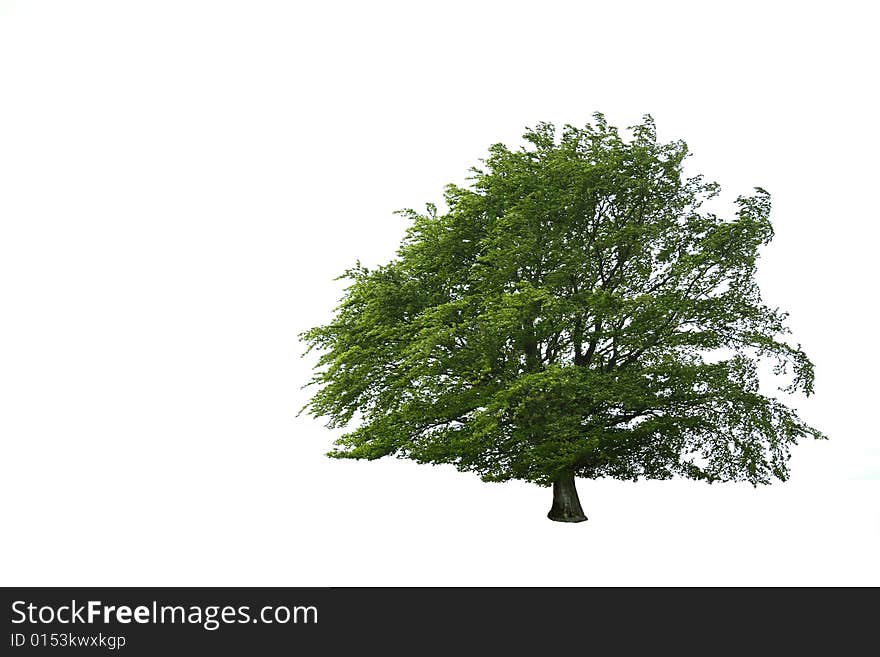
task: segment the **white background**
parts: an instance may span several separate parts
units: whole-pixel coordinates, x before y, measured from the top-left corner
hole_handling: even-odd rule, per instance
[[[880,584],[880,443],[876,430],[878,174],[877,16],[868,2],[796,3],[460,2],[52,2],[0,0],[0,583],[7,585],[303,585]],[[776,238],[761,259],[764,298],[789,310],[794,334],[817,364],[816,396],[795,401],[804,416],[832,438],[797,448],[791,482],[764,488],[679,482],[580,481],[581,499],[591,521],[571,526],[546,520],[550,491],[520,483],[485,485],[472,475],[400,461],[342,462],[323,457],[336,433],[297,413],[312,360],[300,358],[299,331],[327,320],[341,288],[332,279],[359,259],[372,266],[392,256],[405,225],[392,211],[439,200],[445,182],[461,182],[492,142],[517,143],[524,127],[541,120],[582,124],[597,110],[622,127],[652,112],[663,139],[685,138],[695,153],[688,166],[723,184],[726,202],[760,184],[773,193]]]

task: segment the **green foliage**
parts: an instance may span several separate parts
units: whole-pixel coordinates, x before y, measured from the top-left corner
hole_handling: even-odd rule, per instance
[[[779,400],[759,393],[757,369],[760,359],[775,360],[776,372],[789,376],[788,392],[813,392],[813,366],[802,350],[783,341],[786,314],[763,304],[754,278],[759,247],[771,241],[770,195],[761,188],[737,200],[734,217],[724,220],[700,207],[718,193],[718,185],[681,173],[688,149],[684,142],[659,143],[650,115],[625,138],[598,113],[594,123],[581,128],[541,124],[525,133],[526,146],[516,151],[497,143],[473,173],[469,189],[449,185],[444,193],[448,212],[404,210],[412,222],[393,262],[371,270],[359,265],[343,275],[350,283],[332,321],[302,334],[309,347],[321,351],[312,383],[319,388],[306,408],[312,415],[328,417],[330,427],[358,425],[339,440],[331,456],[373,459],[393,454],[425,463],[450,463],[492,481],[522,479],[545,485],[570,473],[584,477],[667,478],[676,474],[702,480],[746,480],[756,484],[786,478],[790,448],[800,437],[824,437]]]

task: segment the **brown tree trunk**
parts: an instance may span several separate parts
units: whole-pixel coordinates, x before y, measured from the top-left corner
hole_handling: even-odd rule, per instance
[[[570,474],[562,476],[553,482],[553,503],[547,517],[553,521],[566,522],[581,522],[587,520],[580,503],[577,492],[574,476]]]

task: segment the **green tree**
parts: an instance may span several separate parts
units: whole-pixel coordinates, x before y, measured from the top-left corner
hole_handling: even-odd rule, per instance
[[[802,437],[824,437],[777,398],[759,393],[758,364],[768,358],[785,380],[783,391],[813,393],[813,365],[800,347],[784,342],[786,314],[762,303],[755,277],[758,248],[771,240],[770,195],[761,188],[737,199],[733,217],[724,220],[701,207],[719,192],[717,184],[683,174],[682,165],[689,152],[684,141],[660,142],[650,115],[624,137],[599,114],[583,128],[542,123],[524,133],[526,145],[516,151],[498,143],[472,172],[470,187],[446,186],[444,214],[430,203],[425,212],[402,211],[412,222],[393,261],[371,270],[359,264],[342,276],[350,282],[331,322],[303,333],[302,339],[321,352],[311,384],[319,388],[304,410],[329,419],[328,427],[356,426],[337,441],[333,457],[367,459],[393,455],[427,463],[449,463],[492,482],[519,479],[554,487],[550,519],[571,522],[584,521],[574,478],[666,479],[676,475],[708,481],[748,481],[755,484],[787,479],[790,448]]]

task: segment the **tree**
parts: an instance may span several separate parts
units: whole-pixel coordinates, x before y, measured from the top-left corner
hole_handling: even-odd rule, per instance
[[[760,188],[737,199],[734,216],[726,221],[701,207],[720,192],[717,184],[682,174],[688,147],[683,141],[659,143],[651,116],[632,128],[626,139],[599,114],[583,128],[542,123],[524,133],[526,145],[516,151],[498,143],[472,172],[470,187],[446,186],[446,213],[429,203],[425,212],[401,210],[412,222],[393,262],[371,270],[358,264],[342,276],[350,282],[331,322],[301,334],[309,347],[322,351],[311,383],[319,388],[304,410],[329,419],[329,427],[357,426],[339,439],[330,457],[374,459],[390,455],[472,471],[486,481],[524,480],[553,487],[552,521],[585,521],[574,478],[666,479],[676,475],[709,482],[746,480],[755,485],[787,478],[790,449],[800,437],[824,437],[776,397],[759,392],[758,363],[769,358],[786,382],[781,391],[813,393],[814,367],[800,347],[784,342],[786,313],[763,304],[755,278],[758,249],[772,239],[769,193]]]

